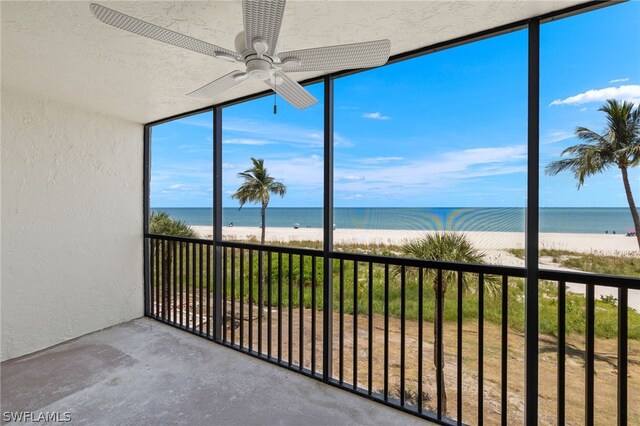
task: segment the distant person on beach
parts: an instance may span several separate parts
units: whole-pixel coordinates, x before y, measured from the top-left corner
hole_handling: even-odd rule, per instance
[[[231,223],[230,221],[229,226],[229,227],[233,227],[234,226],[232,221]]]
[[[607,231],[606,229],[605,234],[608,234],[608,230]]]

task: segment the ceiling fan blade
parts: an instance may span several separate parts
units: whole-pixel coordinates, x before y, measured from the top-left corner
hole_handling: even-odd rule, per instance
[[[299,50],[295,51],[283,52],[278,55],[281,61],[286,64],[282,67],[282,71],[289,72],[318,71],[349,69],[366,68],[379,66],[385,64],[388,60],[390,52],[390,40],[384,39],[375,41],[307,49]],[[290,67],[286,65],[287,60],[294,65]]]
[[[286,0],[243,0],[243,13],[246,49],[254,49],[254,42],[259,39],[267,43],[267,49],[264,53],[268,55],[273,55],[277,44],[286,2]]]
[[[222,59],[234,61],[239,59],[239,55],[234,52],[194,38],[155,25],[138,19],[105,7],[98,4],[92,3],[89,8],[96,18],[107,24],[142,36],[213,57],[219,57]]]
[[[201,98],[208,98],[213,97],[233,87],[247,79],[247,74],[241,71],[233,71],[213,81],[190,93],[186,96]]]
[[[276,85],[273,80],[265,80],[266,84],[273,89],[276,93],[280,95],[291,104],[298,109],[302,109],[314,105],[318,100],[310,94],[304,87],[283,73],[279,71],[275,73],[274,78],[278,81]]]

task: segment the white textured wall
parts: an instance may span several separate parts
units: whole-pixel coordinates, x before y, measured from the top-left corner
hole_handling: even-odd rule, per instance
[[[142,237],[142,204],[143,125],[51,102],[2,91],[1,167],[1,359],[8,359],[38,350],[93,331],[117,324],[143,315]]]

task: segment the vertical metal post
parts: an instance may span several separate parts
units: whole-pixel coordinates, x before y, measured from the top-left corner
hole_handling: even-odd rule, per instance
[[[150,164],[151,148],[150,144],[152,131],[152,126],[144,125],[143,145],[143,271],[144,293],[144,312],[145,316],[151,316],[152,307],[152,301],[150,297],[150,256],[149,249],[150,241],[146,237],[149,231],[150,190]]]
[[[213,231],[214,253],[214,341],[221,342],[223,329],[222,306],[222,279],[223,275],[222,264],[222,247],[218,246],[222,239],[222,108],[216,107],[213,111],[214,126],[213,127],[213,161],[214,165],[213,182]]]
[[[332,77],[325,77],[324,82],[324,179],[323,222],[323,345],[323,381],[328,382],[332,376],[332,354],[333,308],[332,304],[333,296],[332,264],[331,255],[333,248],[333,141],[333,97],[334,83]]]
[[[618,374],[617,391],[618,397],[617,412],[617,422],[618,426],[626,426],[628,418],[628,364],[628,289],[620,287],[618,290]]]
[[[595,286],[592,284],[586,284],[586,291],[585,331],[585,409],[585,426],[594,426],[594,413],[595,369],[595,361],[594,357],[595,341]]]
[[[561,280],[558,284],[558,338],[557,361],[557,425],[562,426],[566,424],[565,419],[565,386],[566,370],[565,366],[566,344],[566,283]]]
[[[526,235],[526,255],[525,264],[526,268],[525,295],[525,424],[529,426],[538,425],[538,316],[538,290],[539,202],[539,41],[540,19],[534,18],[529,21],[528,28],[528,168],[527,198],[525,231]]]

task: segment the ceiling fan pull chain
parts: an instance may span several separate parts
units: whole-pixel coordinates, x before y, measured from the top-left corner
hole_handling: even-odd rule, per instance
[[[277,78],[275,78],[274,81],[274,101],[273,114],[276,115],[277,113]]]

